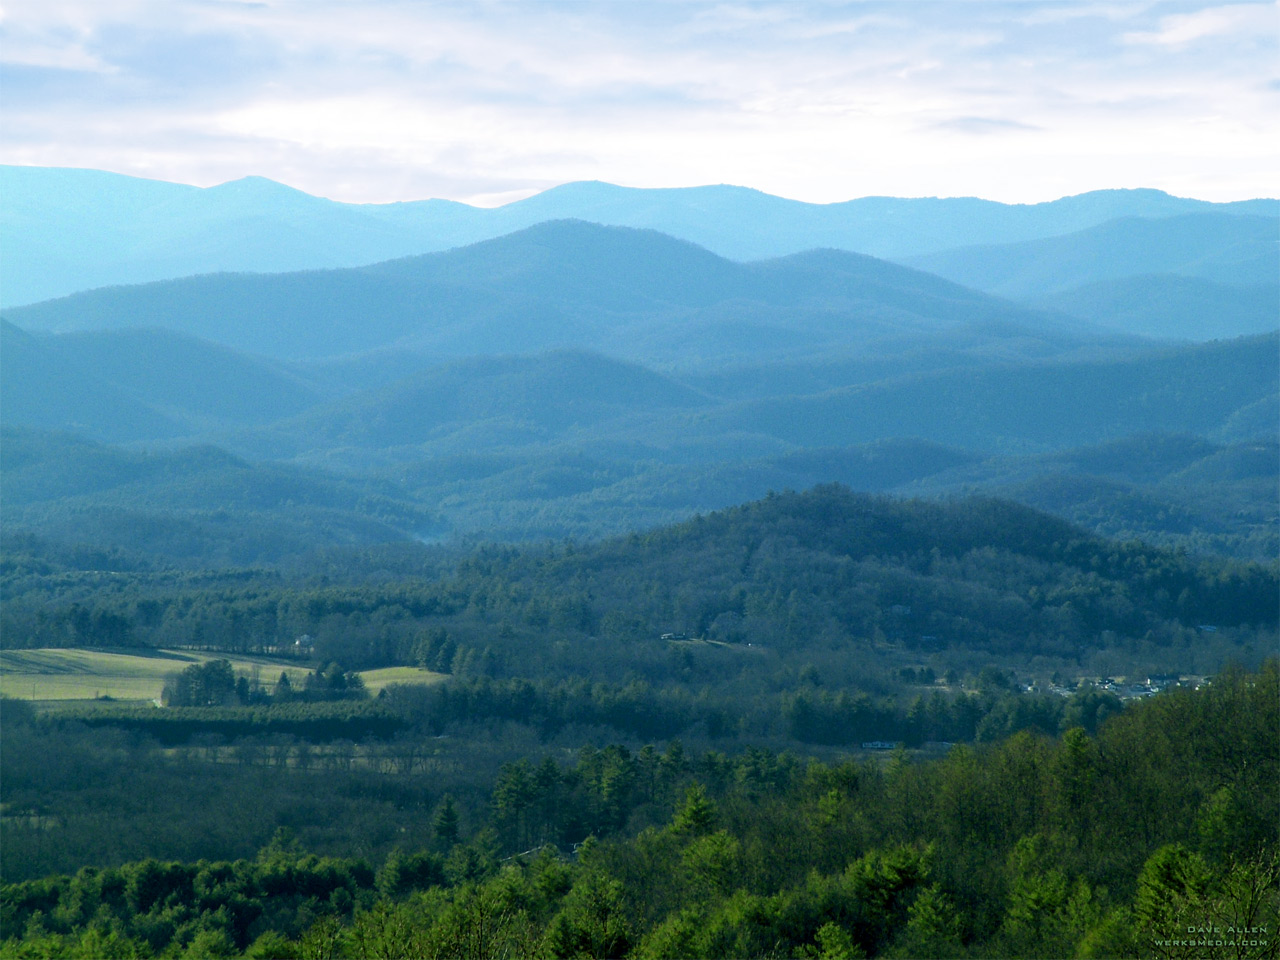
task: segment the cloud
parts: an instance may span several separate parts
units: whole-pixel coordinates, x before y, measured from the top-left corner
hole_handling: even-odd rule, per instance
[[[1025,25],[1058,24],[1081,19],[1100,19],[1110,21],[1119,21],[1131,19],[1151,9],[1156,0],[1144,0],[1122,3],[1112,1],[1100,2],[1037,4],[1026,5],[1029,9],[1016,11],[1013,16],[1016,21]]]
[[[87,47],[87,34],[73,24],[30,22],[15,18],[11,10],[2,10],[0,14],[0,63],[13,66],[96,73],[109,72],[112,67]]]
[[[1211,7],[1186,14],[1175,14],[1162,17],[1156,30],[1125,33],[1123,40],[1129,44],[1149,44],[1178,48],[1208,38],[1252,37],[1262,35],[1274,36],[1280,25],[1280,14],[1274,2],[1260,3],[1242,3]]]
[[[804,199],[829,202],[869,193],[984,194],[999,199],[1043,199],[1096,186],[1208,184],[1221,195],[1257,193],[1276,146],[1263,131],[1274,115],[1275,35],[1250,26],[1276,12],[1271,4],[1100,2],[831,2],[452,3],[411,0],[269,0],[31,0],[7,6],[0,34],[6,96],[0,101],[0,161],[95,167],[205,184],[260,173],[339,200],[393,200],[428,196],[485,201],[576,179],[603,179],[641,187],[729,181]]]
[[[987,117],[958,117],[931,124],[932,129],[982,136],[1015,132],[1039,131],[1041,127],[1012,120]]]

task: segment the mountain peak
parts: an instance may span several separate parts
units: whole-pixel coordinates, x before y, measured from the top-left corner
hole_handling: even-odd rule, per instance
[[[1040,204],[1011,205],[976,199],[861,199],[829,204],[804,203],[729,184],[648,189],[591,180],[564,183],[526,199],[489,210],[437,199],[394,204],[349,204],[318,197],[262,176],[248,176],[206,189],[90,170],[0,166],[0,297],[6,306],[30,303],[86,289],[226,271],[271,272],[362,265],[455,248],[498,237],[542,221],[572,218],[612,226],[652,229],[698,245],[719,256],[744,261],[782,256],[817,247],[829,247],[898,260],[966,246],[1016,242],[1065,235],[1123,216],[1163,218],[1194,211],[1275,215],[1279,204],[1260,200],[1223,204],[1181,199],[1153,189],[1099,191]]]
[[[206,188],[205,193],[212,195],[219,194],[225,196],[241,196],[258,198],[277,197],[286,197],[305,198],[312,201],[319,201],[324,198],[316,197],[303,191],[263,176],[250,175]]]

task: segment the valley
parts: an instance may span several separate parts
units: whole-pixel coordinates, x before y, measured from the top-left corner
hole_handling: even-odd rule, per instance
[[[257,178],[203,190],[94,172],[0,168],[23,199],[7,206],[0,325],[0,793],[0,956],[1022,957],[1136,955],[1186,914],[1274,923],[1280,741],[1276,654],[1280,623],[1280,308],[1274,296],[1276,201],[1207,204],[1153,191],[1100,191],[1042,204],[868,198],[820,207],[729,187],[645,191],[578,182],[491,211],[437,201],[376,207],[333,203]]]

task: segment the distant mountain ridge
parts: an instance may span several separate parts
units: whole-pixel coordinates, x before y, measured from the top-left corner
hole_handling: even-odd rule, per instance
[[[1280,307],[1276,278],[1277,203],[1203,204],[1149,191],[1107,191],[1024,208],[974,201],[868,199],[818,207],[731,187],[643,191],[574,183],[492,212],[441,202],[365,207],[332,203],[257,177],[203,190],[82,171],[51,175],[0,167],[0,273],[43,256],[107,275],[135,255],[163,271],[201,263],[244,263],[246,269],[89,290],[1,311],[0,410],[4,420],[5,522],[40,538],[155,548],[160,556],[239,563],[303,556],[311,549],[412,539],[594,537],[642,529],[780,490],[834,481],[907,496],[946,496],[975,488],[1037,506],[1107,535],[1148,537],[1196,550],[1267,559],[1277,552],[1275,442],[1280,433]],[[888,248],[965,242],[901,263],[842,248],[860,237]],[[467,239],[436,253],[402,250],[406,236]],[[732,259],[733,244],[778,255]],[[379,262],[343,267],[356,252]]]
[[[1233,435],[1232,419],[1253,405],[1270,403],[1280,382],[1280,338],[1273,334],[1204,344],[1131,358],[1098,361],[991,366],[983,370],[953,369],[846,387],[815,395],[751,401],[706,414],[723,431],[750,431],[804,446],[856,444],[887,437],[911,437],[985,450],[1032,451],[1103,442],[1136,433],[1185,431],[1228,440],[1252,438]],[[1276,436],[1280,407],[1273,406],[1257,436]]]
[[[1204,340],[1266,332],[1280,327],[1280,283],[1232,286],[1197,277],[1164,274],[1136,276],[1097,281],[1027,301],[1031,305],[1047,310],[1072,315],[1140,335]]]
[[[590,436],[608,435],[618,421],[658,417],[712,406],[712,401],[691,388],[640,366],[585,352],[565,350],[536,356],[474,357],[432,368],[378,389],[362,392],[282,421],[257,434],[271,437],[276,457],[286,450],[313,451],[323,446],[374,450],[443,442],[468,450],[538,444],[578,430]]]
[[[297,413],[325,399],[325,393],[286,369],[216,344],[165,330],[134,329],[79,332],[60,337],[34,336],[0,319],[0,405],[5,423],[58,430],[71,430],[109,442],[172,439],[230,427],[265,423]]]
[[[656,231],[602,226],[581,221],[551,221],[464,248],[347,269],[276,274],[220,274],[91,291],[4,312],[7,319],[26,329],[59,332],[144,326],[172,330],[280,360],[331,357],[394,346],[442,358],[566,348],[591,350],[646,363],[704,356],[723,360],[842,354],[873,337],[929,334],[967,324],[1002,324],[1032,332],[1083,330],[1083,324],[1023,307],[887,261],[839,250],[811,251],[773,260],[739,263]]]
[[[1195,213],[1155,219],[1122,218],[1062,236],[994,246],[976,246],[905,259],[906,264],[987,293],[1013,298],[1044,297],[1093,283],[1160,274],[1196,278],[1230,286],[1273,285],[1280,274],[1280,225],[1274,217],[1237,216],[1220,213]]]
[[[62,433],[15,428],[7,423],[0,432],[6,464],[0,481],[0,515],[9,538],[25,529],[69,543],[101,543],[169,561],[243,565],[274,561],[325,546],[395,541],[436,526],[434,514],[398,496],[390,484],[336,477],[289,465],[247,463],[215,447],[201,446],[156,453],[123,450]]]
[[[1280,216],[1280,200],[1254,200],[1220,204],[1173,197],[1156,190],[1107,190],[1032,205],[1010,205],[971,198],[861,198],[833,204],[811,204],[726,185],[668,189],[627,188],[599,182],[569,183],[497,209],[483,209],[441,199],[377,205],[341,203],[316,197],[258,176],[203,188],[82,169],[0,166],[0,307],[30,303],[92,288],[227,271],[272,272],[359,266],[395,258],[443,250],[507,234],[547,220],[578,219],[609,225],[654,229],[696,243],[722,256],[743,260],[780,256],[817,247],[829,247],[883,257],[904,258],[968,245],[1008,243],[1072,233],[1120,217],[1161,218],[1199,212]]]
[[[246,387],[239,409],[216,397],[196,410],[167,376],[117,380],[151,343],[158,353],[173,335],[142,332],[36,337],[4,325],[4,511],[9,527],[72,542],[151,544],[165,556],[205,549],[229,561],[298,554],[323,543],[375,542],[419,536],[497,539],[593,537],[643,528],[779,490],[833,481],[914,497],[980,489],[1029,503],[1115,536],[1188,537],[1201,548],[1266,558],[1277,541],[1275,462],[1280,380],[1280,342],[1275,335],[1142,353],[1130,359],[937,367],[801,396],[786,394],[799,384],[860,376],[858,366],[823,365],[806,379],[787,363],[781,376],[762,365],[738,373],[753,386],[728,390],[731,369],[712,378],[671,376],[581,350],[457,360],[327,402],[319,393],[302,412],[271,421],[274,388],[300,382],[287,372],[216,345],[180,339],[169,355],[192,354],[211,394]],[[133,445],[110,450],[50,429]]]

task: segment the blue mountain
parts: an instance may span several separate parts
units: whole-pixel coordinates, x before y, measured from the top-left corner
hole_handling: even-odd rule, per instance
[[[468,247],[357,268],[275,274],[221,274],[94,290],[5,312],[6,318],[27,330],[62,332],[142,326],[169,329],[275,359],[323,358],[394,346],[441,358],[565,348],[596,350],[635,361],[677,362],[702,357],[720,362],[789,356],[842,355],[874,338],[931,335],[966,324],[996,325],[1041,333],[1072,324],[906,267],[854,253],[824,249],[743,264],[654,231],[602,226],[580,221],[553,221]]]
[[[1161,218],[1199,212],[1277,216],[1280,204],[1270,199],[1219,205],[1179,198],[1154,190],[1104,190],[1041,204],[1009,205],[971,198],[863,198],[835,204],[809,204],[726,185],[673,189],[636,189],[595,182],[566,184],[493,210],[440,200],[373,205],[337,203],[255,176],[206,189],[81,169],[0,166],[0,306],[30,303],[91,288],[226,271],[273,272],[355,266],[456,247],[507,234],[547,220],[580,219],[601,224],[654,229],[696,243],[722,256],[742,260],[776,257],[822,246],[896,259],[975,244],[997,244],[1062,235],[1121,217]]]

